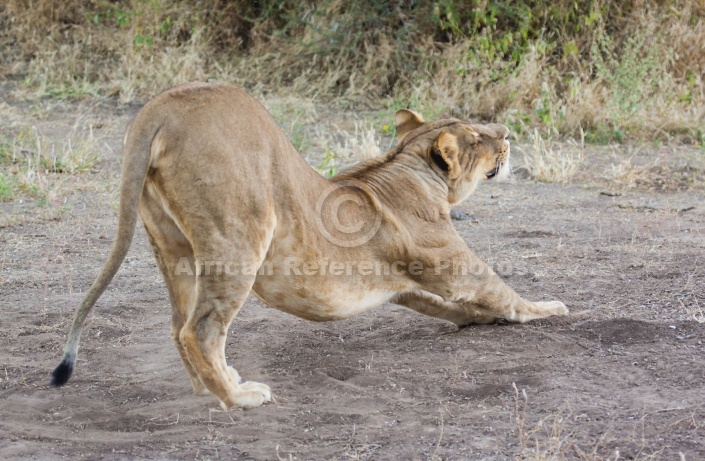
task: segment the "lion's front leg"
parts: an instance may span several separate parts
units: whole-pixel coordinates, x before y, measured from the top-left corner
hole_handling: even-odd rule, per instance
[[[424,314],[450,321],[458,325],[481,324],[493,323],[502,320],[521,323],[554,315],[566,315],[569,311],[561,301],[541,302],[533,302],[523,299],[510,287],[488,266],[475,255],[460,241],[454,247],[455,251],[444,258],[435,258],[433,264],[428,264],[417,280],[422,289],[398,295],[394,301]]]
[[[475,324],[490,324],[505,321],[522,323],[536,319],[556,315],[566,315],[568,311],[564,304],[558,301],[532,303],[517,296],[518,302],[513,303],[507,308],[500,308],[478,304],[474,302],[461,302],[445,301],[439,296],[426,292],[415,291],[398,295],[392,302],[402,305],[422,314],[452,322],[459,326],[463,326]]]
[[[501,318],[491,313],[484,312],[469,305],[450,301],[445,301],[439,296],[425,291],[415,290],[415,291],[403,293],[392,299],[391,302],[404,306],[417,312],[425,315],[449,321],[459,326],[474,324],[491,324],[497,322]]]
[[[462,304],[469,309],[475,309],[495,316],[506,321],[522,323],[541,318],[557,315],[568,315],[568,309],[561,301],[537,302],[532,302],[522,298],[497,275],[490,271],[483,281],[474,298]]]

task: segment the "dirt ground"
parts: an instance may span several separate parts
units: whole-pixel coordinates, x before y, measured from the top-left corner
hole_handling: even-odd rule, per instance
[[[0,459],[209,459],[310,460],[705,459],[705,323],[705,283],[705,191],[683,179],[684,174],[703,176],[703,151],[676,147],[610,148],[590,150],[581,172],[569,185],[539,183],[518,174],[509,182],[484,184],[459,209],[470,217],[454,223],[468,245],[524,296],[533,300],[563,300],[572,315],[517,325],[478,326],[461,329],[390,304],[346,321],[314,324],[274,310],[250,298],[231,328],[226,355],[244,378],[270,384],[277,402],[249,411],[222,412],[214,398],[194,396],[170,337],[170,310],[164,285],[141,227],[117,277],[97,304],[84,333],[74,378],[62,389],[49,388],[49,373],[59,362],[65,334],[75,309],[104,261],[115,231],[120,137],[135,107],[117,108],[109,103],[85,105],[63,103],[32,119],[12,118],[0,128],[8,132],[28,122],[59,138],[80,116],[90,115],[108,147],[96,172],[53,179],[59,192],[40,208],[31,199],[0,204]],[[604,179],[611,166],[628,161],[644,165],[630,187]],[[22,114],[30,108],[19,105],[13,113]]]

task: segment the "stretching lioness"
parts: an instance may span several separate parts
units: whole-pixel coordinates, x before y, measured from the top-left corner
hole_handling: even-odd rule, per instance
[[[237,372],[226,363],[225,348],[228,327],[250,292],[270,306],[310,320],[322,321],[346,318],[390,301],[459,325],[494,322],[499,319],[519,322],[568,312],[563,302],[530,302],[521,298],[469,250],[451,224],[449,206],[468,198],[479,181],[499,176],[508,169],[509,147],[507,128],[499,124],[478,125],[451,118],[427,123],[416,113],[403,109],[394,116],[399,145],[384,156],[360,164],[327,181],[304,161],[266,110],[240,88],[194,83],[167,90],[145,105],[126,129],[117,237],[104,268],[88,292],[73,321],[61,363],[53,373],[53,385],[64,385],[72,374],[84,319],[121,265],[134,235],[138,208],[167,286],[173,310],[172,337],[197,394],[214,393],[224,409],[256,407],[271,400],[270,387],[256,382],[242,382]]]

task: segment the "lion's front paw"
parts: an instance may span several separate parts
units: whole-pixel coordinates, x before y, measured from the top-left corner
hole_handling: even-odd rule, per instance
[[[264,384],[253,382],[245,382],[240,384],[237,389],[231,392],[231,396],[228,402],[221,401],[221,407],[226,410],[241,408],[247,409],[257,407],[272,400],[272,396],[270,388]]]
[[[558,315],[567,315],[569,312],[566,306],[562,302],[558,301],[550,301],[548,302],[536,302],[535,304],[540,307],[545,316]]]

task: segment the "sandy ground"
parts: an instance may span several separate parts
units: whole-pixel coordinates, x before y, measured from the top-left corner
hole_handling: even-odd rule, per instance
[[[703,174],[703,151],[662,147],[641,149],[638,157],[655,167],[633,190],[604,180],[605,168],[635,153],[630,149],[595,150],[571,185],[537,183],[518,175],[508,183],[484,185],[459,208],[472,218],[455,224],[470,247],[493,266],[519,293],[532,300],[563,300],[572,315],[517,325],[478,326],[461,329],[390,304],[347,321],[314,324],[268,308],[250,297],[231,328],[227,355],[243,377],[271,385],[277,402],[254,410],[222,412],[213,397],[195,397],[169,336],[170,312],[166,291],[141,227],[116,279],[99,301],[83,337],[76,373],[65,388],[49,388],[49,373],[57,364],[72,315],[107,255],[116,226],[116,193],[120,135],[134,107],[117,109],[109,104],[99,107],[67,105],[32,122],[57,137],[83,113],[105,124],[100,134],[109,146],[97,172],[60,178],[61,191],[42,208],[28,200],[0,204],[0,459],[173,459],[338,460],[593,459],[705,459],[705,325],[694,320],[705,320],[705,194],[702,188],[662,183],[677,163],[687,165],[691,174]],[[18,119],[2,128],[8,132],[28,122]]]

